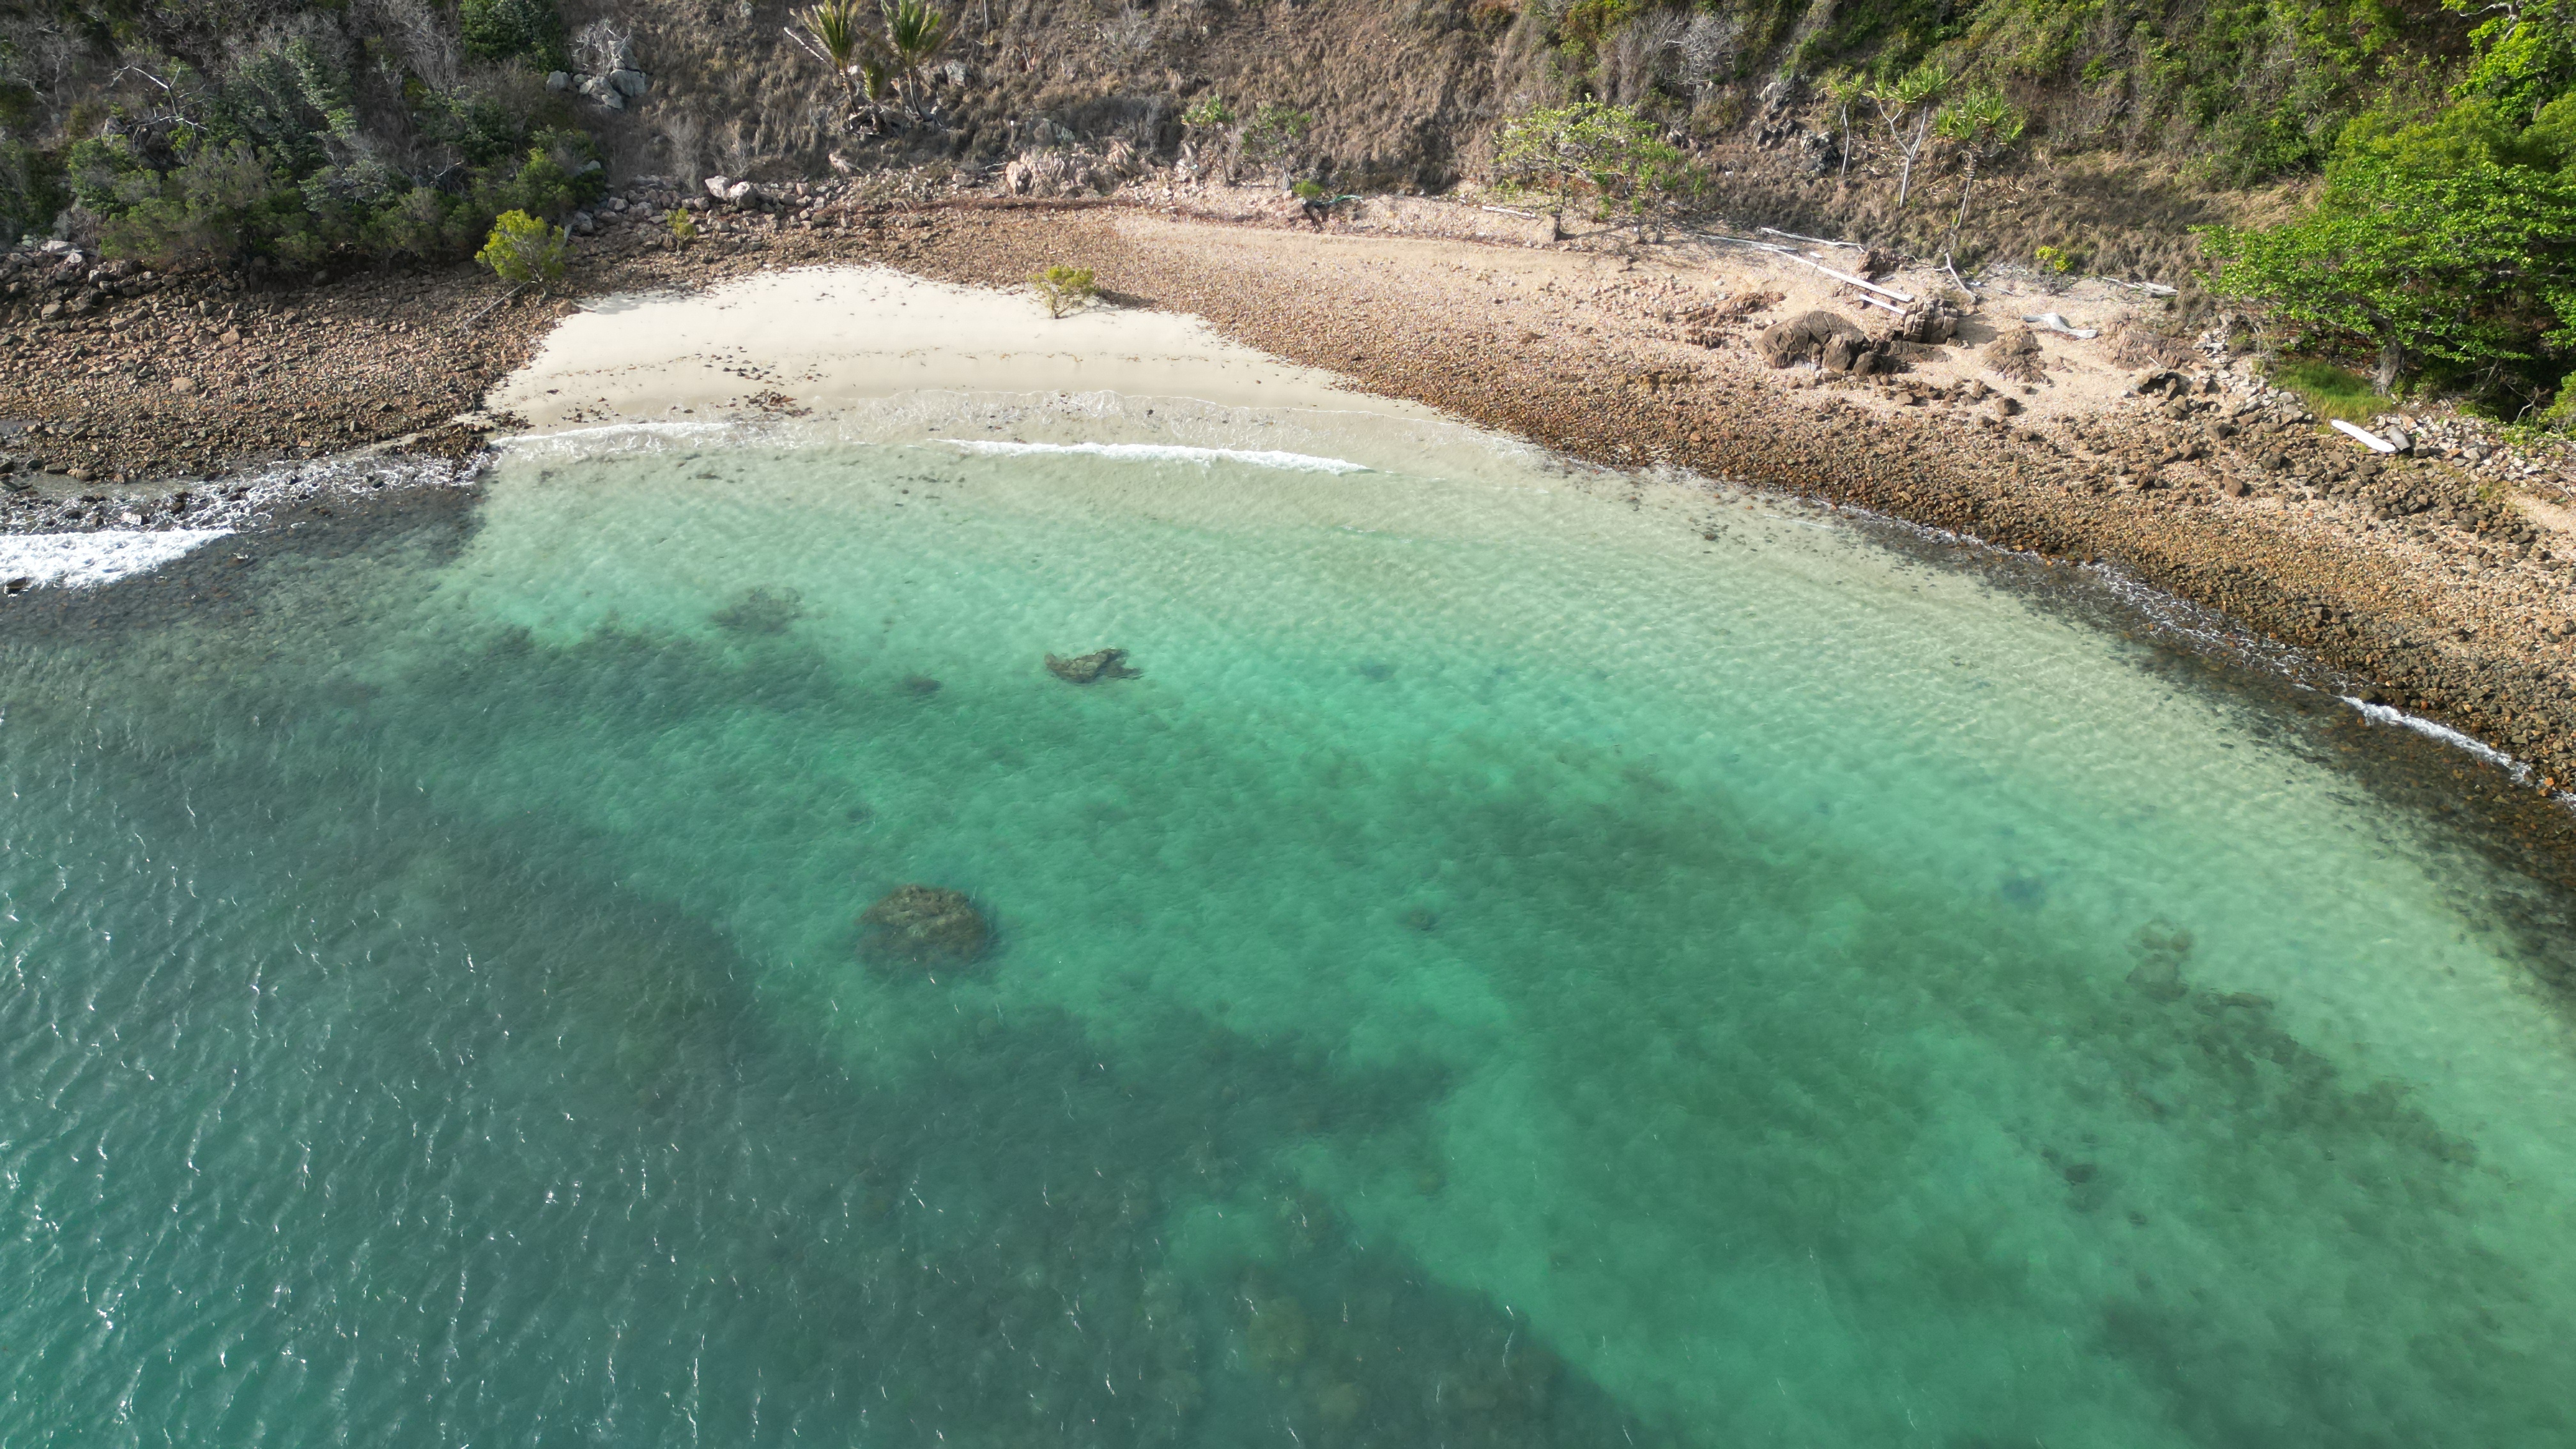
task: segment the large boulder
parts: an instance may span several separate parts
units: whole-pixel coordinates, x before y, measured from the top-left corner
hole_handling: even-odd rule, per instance
[[[1861,328],[1846,318],[1826,311],[1812,311],[1774,324],[1759,335],[1756,345],[1759,354],[1771,367],[1782,368],[1819,358],[1827,344],[1838,337],[1859,343],[1865,336]]]
[[[881,965],[916,968],[926,972],[970,965],[982,956],[990,940],[990,926],[966,895],[953,889],[916,884],[901,885],[860,914],[860,956]]]

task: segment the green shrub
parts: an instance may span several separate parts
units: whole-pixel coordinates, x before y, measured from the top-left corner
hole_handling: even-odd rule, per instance
[[[1241,144],[1244,159],[1259,167],[1279,170],[1283,177],[1292,167],[1312,124],[1310,114],[1279,104],[1263,104],[1242,127]]]
[[[674,207],[666,215],[665,224],[674,244],[683,246],[695,240],[699,234],[693,219],[685,209]]]
[[[1561,207],[1575,196],[1591,196],[1604,215],[1614,204],[1641,210],[1687,187],[1694,177],[1685,155],[1660,137],[1659,128],[1633,108],[1586,100],[1566,107],[1537,110],[1505,122],[1498,140],[1496,162],[1497,180],[1506,190],[1547,194]]]
[[[491,269],[499,279],[516,287],[534,285],[548,292],[563,279],[570,253],[569,233],[523,211],[512,210],[497,217],[477,260]]]
[[[195,146],[173,169],[158,172],[135,165],[109,171],[106,219],[101,232],[102,247],[111,255],[132,257],[166,270],[202,265],[240,266],[255,260],[273,260],[302,268],[319,260],[331,245],[296,186],[275,172],[245,144]],[[95,199],[103,172],[98,163],[111,149],[89,150],[82,159],[91,164],[79,185],[85,202]]]
[[[1191,127],[1214,130],[1232,126],[1238,117],[1219,92],[1212,90],[1193,103],[1182,115],[1183,124]]]
[[[1029,281],[1034,293],[1051,318],[1059,319],[1087,304],[1097,293],[1092,269],[1054,265],[1033,274]]]
[[[523,60],[539,71],[566,70],[571,66],[564,24],[552,0],[463,0],[459,8],[460,29],[467,53],[486,60]]]
[[[2338,346],[2365,345],[2378,355],[2373,382],[2383,393],[2430,364],[2452,372],[2553,381],[2576,348],[2576,180],[2550,108],[2526,128],[2476,106],[2463,106],[2431,122],[2408,127],[2364,121],[2348,129],[2317,205],[2292,221],[2260,229],[2209,228],[2202,242],[2214,265],[2204,276],[2214,294],[2243,302],[2261,316]]]

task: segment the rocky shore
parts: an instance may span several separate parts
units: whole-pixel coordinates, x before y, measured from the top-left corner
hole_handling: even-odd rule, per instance
[[[2419,420],[2407,454],[2382,455],[2327,429],[2242,359],[2157,332],[2151,308],[1951,292],[1934,310],[1937,275],[1880,279],[1913,303],[1879,310],[1808,262],[1688,234],[1468,240],[1526,222],[1476,213],[1450,227],[1418,201],[1299,232],[1293,204],[1242,192],[1161,193],[1149,204],[959,198],[911,202],[799,187],[693,204],[701,237],[677,245],[663,221],[679,193],[647,185],[584,218],[569,296],[702,285],[772,267],[874,261],[945,281],[1012,287],[1050,263],[1092,267],[1108,304],[1187,311],[1259,349],[1606,464],[1675,466],[1822,498],[2070,562],[2101,561],[2310,655],[2356,695],[2450,724],[2531,764],[2530,785],[2555,793],[2576,781],[2576,502],[2559,459],[2506,449],[2465,421]],[[55,252],[12,263],[0,328],[0,454],[10,530],[184,524],[246,468],[384,447],[461,457],[500,421],[479,413],[485,390],[526,358],[573,301],[512,297],[471,269],[361,275],[276,293],[132,273]],[[1846,319],[1866,343],[1775,368],[1763,332],[1821,307]],[[2023,326],[2027,308],[2075,311],[2084,303],[2098,338]],[[1954,314],[1924,342],[1927,310]],[[778,403],[745,391],[745,412]]]

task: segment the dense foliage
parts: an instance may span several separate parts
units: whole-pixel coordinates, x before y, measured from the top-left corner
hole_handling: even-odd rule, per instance
[[[543,85],[542,70],[563,64],[567,42],[552,0],[470,0],[452,17],[412,0],[196,0],[91,12],[73,3],[33,24],[23,3],[7,11],[11,75],[40,40],[57,71],[83,65],[101,77],[72,111],[57,118],[57,146],[38,150],[34,101],[0,113],[0,224],[10,236],[47,226],[65,203],[85,211],[105,251],[164,267],[206,264],[307,268],[339,254],[408,259],[468,255],[498,214],[513,210],[555,219],[597,193],[604,182],[590,138],[572,126],[569,103]]]
[[[2478,389],[2538,401],[2555,389],[2576,357],[2576,42],[2556,0],[2522,6],[2515,25],[2492,20],[2477,31],[2477,48],[2450,104],[2411,114],[2374,110],[2344,126],[2316,206],[2291,222],[2258,230],[2218,229],[2207,238],[2213,291],[2245,301],[2299,345],[2367,350],[2375,361],[2375,381],[2384,391],[2421,372]],[[2576,409],[2560,401],[2561,421]]]
[[[1932,61],[1962,82],[2005,95],[2057,146],[2155,151],[2186,156],[2220,182],[2239,183],[2315,167],[2329,155],[2340,125],[2369,108],[2442,79],[2476,20],[2444,15],[2439,0],[1851,0],[1823,7],[1805,0],[1530,0],[1527,7],[1553,45],[1561,76],[1582,96],[1638,106],[1652,117],[1729,126],[1782,77],[1816,85],[1838,70],[1888,84]]]
[[[1547,194],[1560,206],[1574,198],[1589,198],[1603,212],[1615,206],[1638,210],[1668,198],[1687,183],[1692,174],[1684,154],[1661,138],[1658,128],[1632,108],[1587,101],[1560,108],[1541,109],[1506,122],[1497,141],[1496,173],[1506,189]]]

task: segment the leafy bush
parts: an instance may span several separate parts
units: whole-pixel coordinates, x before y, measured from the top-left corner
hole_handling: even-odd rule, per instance
[[[685,209],[674,207],[666,214],[665,225],[675,245],[683,246],[695,240],[699,234],[693,219]]]
[[[476,260],[491,269],[499,279],[514,286],[535,285],[547,291],[563,279],[571,248],[567,232],[525,212],[513,210],[498,216]]]
[[[1092,269],[1055,265],[1033,274],[1029,281],[1034,293],[1051,318],[1060,319],[1087,304],[1097,293]]]
[[[1212,130],[1232,126],[1237,120],[1236,114],[1220,92],[1213,90],[1200,98],[1184,111],[1181,119],[1186,126]]]
[[[1276,168],[1283,176],[1294,166],[1297,154],[1313,123],[1309,113],[1274,103],[1266,103],[1244,124],[1241,137],[1242,154],[1246,160],[1266,169]]]
[[[2377,355],[2373,383],[2384,393],[2429,363],[2499,381],[2509,372],[2529,379],[2554,378],[2576,347],[2576,169],[2567,133],[2576,130],[2576,95],[2545,108],[2529,127],[2514,127],[2500,111],[2464,106],[2432,122],[2409,126],[2374,123],[2349,127],[2317,206],[2292,221],[2254,231],[2215,227],[2204,234],[2212,293],[2242,301],[2276,324],[2288,324],[2327,346],[2363,344]]]
[[[1497,143],[1497,178],[1507,190],[1547,194],[1560,207],[1577,195],[1591,195],[1604,213],[1615,203],[1640,211],[1686,187],[1694,178],[1686,156],[1661,138],[1658,128],[1632,108],[1585,100],[1566,107],[1536,110],[1505,123]]]
[[[461,0],[458,13],[462,40],[468,53],[482,59],[498,61],[523,60],[539,71],[569,70],[571,62],[564,23],[552,0]]]

